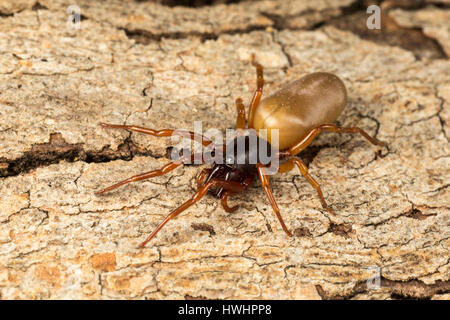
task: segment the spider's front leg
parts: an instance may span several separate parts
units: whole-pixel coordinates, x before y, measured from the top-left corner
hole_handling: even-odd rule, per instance
[[[198,191],[203,184],[205,180],[205,178],[211,174],[212,170],[211,168],[206,168],[205,170],[204,168],[198,176],[196,180],[197,188]]]
[[[167,137],[171,136],[175,134],[185,136],[183,135],[188,135],[192,141],[196,141],[195,137],[197,135],[201,137],[201,143],[206,147],[211,145],[212,141],[202,135],[189,131],[168,129],[156,130],[137,126],[125,125],[114,124],[100,123],[101,126],[108,128],[120,129],[124,129],[147,134],[154,136],[161,137]],[[165,165],[161,169],[154,170],[141,174],[133,176],[97,192],[98,195],[110,191],[128,183],[140,181],[146,179],[163,175],[175,169],[186,161],[186,159],[181,159],[178,161],[173,161]],[[192,163],[195,156],[193,154],[190,158]],[[203,153],[202,155],[202,162],[204,162]]]
[[[219,187],[223,188],[228,191],[235,192],[233,193],[241,192],[245,189],[244,185],[238,182],[232,181],[227,181],[215,178],[209,181],[200,187],[198,191],[188,200],[176,209],[171,212],[166,217],[156,228],[148,237],[145,241],[141,243],[140,247],[144,247],[161,229],[166,223],[177,216],[185,210],[203,198],[211,187]]]
[[[100,125],[107,128],[124,129],[151,135],[159,137],[167,137],[171,136],[175,134],[184,136],[185,134],[189,136],[192,141],[195,141],[195,136],[200,136],[202,140],[201,142],[205,147],[211,145],[212,141],[200,134],[189,131],[183,130],[165,129],[157,130],[136,126],[126,125],[112,124],[104,123],[100,123]]]
[[[189,159],[191,163],[195,158],[195,153],[189,157],[182,158],[176,161],[169,162],[161,168],[144,173],[133,176],[121,181],[102,190],[96,192],[97,195],[104,194],[102,193],[108,192],[128,183],[135,182],[155,177],[161,176],[168,173],[172,171]],[[202,163],[205,160],[202,153]]]

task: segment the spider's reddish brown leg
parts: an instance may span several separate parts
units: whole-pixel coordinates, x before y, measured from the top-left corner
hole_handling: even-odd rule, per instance
[[[144,247],[161,229],[166,223],[177,216],[182,212],[194,204],[202,198],[208,192],[209,188],[214,187],[221,187],[229,191],[236,192],[240,192],[244,190],[244,185],[238,182],[230,181],[226,181],[218,179],[213,179],[203,185],[191,198],[176,209],[171,212],[157,227],[148,237],[145,241],[140,244],[140,247]]]
[[[308,173],[308,169],[307,167],[303,162],[303,161],[297,158],[291,158],[286,162],[280,165],[278,172],[283,173],[283,172],[287,172],[293,169],[295,164],[298,167],[302,175],[304,176],[317,192],[323,207],[331,213],[334,214],[334,211],[329,207],[328,206],[323,196],[320,186],[316,180]]]
[[[119,182],[104,189],[95,193],[99,195],[117,188],[123,185],[133,182],[140,181],[146,179],[163,175],[173,170],[182,164],[183,163],[170,162],[162,167],[162,168],[147,172],[142,174],[136,175]]]
[[[96,192],[97,195],[99,195],[117,188],[128,183],[135,182],[163,175],[175,169],[179,166],[183,164],[188,158],[181,158],[181,161],[174,161],[170,162],[159,169],[153,170],[142,174],[136,175],[119,182],[100,191]],[[190,155],[191,161],[195,158],[195,154]],[[204,161],[204,158],[201,159]]]
[[[190,131],[186,131],[169,129],[156,130],[137,126],[122,125],[114,124],[100,123],[101,126],[108,128],[125,129],[133,131],[147,134],[159,137],[166,137],[171,136],[175,133],[176,134],[181,134],[183,132],[189,135],[191,140],[194,140],[196,134],[202,138],[202,143],[205,147],[209,145],[213,142],[211,140],[199,134]]]
[[[261,99],[264,84],[263,69],[262,65],[261,65],[255,61],[255,57],[253,53],[252,58],[252,64],[256,67],[257,75],[257,85],[251,103],[249,107],[248,126],[248,128],[254,128],[253,125],[254,114],[257,107],[258,106]]]
[[[222,206],[226,212],[231,213],[235,211],[239,208],[239,205],[236,205],[232,207],[229,207],[227,202],[228,196],[232,195],[233,193],[229,191],[224,192],[224,193],[221,198],[221,202]]]
[[[240,98],[236,99],[237,116],[236,125],[236,129],[245,129],[245,123],[246,119],[245,108],[241,98]]]
[[[239,205],[237,205],[233,207],[230,208],[228,205],[227,201],[228,197],[229,196],[235,193],[236,192],[229,191],[225,191],[221,198],[221,203],[223,207],[226,212],[231,213],[238,209],[239,207]],[[249,175],[242,183],[243,187],[244,185],[244,190],[248,188],[253,182],[254,181],[254,177],[253,175]]]
[[[208,168],[205,169],[204,168],[198,176],[196,180],[197,184],[197,191],[200,188],[203,183],[205,178],[212,172],[212,169]]]
[[[359,133],[365,137],[368,141],[375,145],[381,146],[385,146],[387,144],[372,137],[363,130],[357,127],[340,127],[333,124],[324,124],[314,128],[310,130],[308,134],[300,141],[285,152],[284,151],[284,155],[296,155],[302,151],[308,146],[309,146],[316,136],[324,130],[332,132],[341,133]]]
[[[291,232],[288,230],[281,216],[280,211],[272,193],[270,186],[269,177],[263,174],[264,165],[260,163],[257,164],[259,178],[260,178],[262,186],[267,196],[276,215],[283,229],[287,234],[288,236],[292,236]]]

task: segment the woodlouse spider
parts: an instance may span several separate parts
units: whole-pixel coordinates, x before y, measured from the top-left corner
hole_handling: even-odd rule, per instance
[[[257,134],[263,129],[269,130],[278,129],[278,145],[277,152],[270,152],[270,162],[276,158],[282,160],[277,172],[287,172],[296,167],[317,192],[323,207],[332,213],[324,198],[319,184],[308,172],[308,167],[296,155],[308,147],[316,136],[323,131],[342,133],[359,133],[374,145],[385,146],[385,143],[374,138],[358,127],[341,127],[333,124],[346,105],[347,97],[346,89],[342,81],[335,75],[323,72],[312,73],[292,82],[270,96],[261,101],[264,83],[262,66],[252,58],[252,63],[256,67],[257,77],[256,88],[249,107],[248,124],[250,131],[243,135],[238,136],[231,142],[221,148],[224,162],[214,164],[212,168],[202,170],[197,179],[197,192],[188,200],[170,213],[156,228],[140,246],[145,246],[161,229],[169,221],[194,204],[209,192],[221,199],[222,207],[228,212],[234,212],[239,206],[230,208],[227,204],[227,199],[230,195],[242,192],[252,184],[257,176],[282,227],[286,234],[291,235],[282,218],[270,186],[269,177],[264,170],[268,165],[259,161],[260,147],[265,144],[265,150],[271,150],[271,133],[264,139]],[[96,193],[101,194],[128,183],[163,175],[182,165],[183,161],[172,161],[160,169],[133,176]],[[171,136],[175,130],[170,129],[156,130],[134,126],[101,123],[102,127],[125,129],[161,137]],[[236,101],[237,112],[236,129],[246,129],[246,120],[245,109],[242,101],[239,97]],[[235,148],[241,138],[246,141],[244,150]],[[202,145],[207,146],[211,145],[212,141],[202,136]],[[249,144],[251,134],[256,135],[257,144]],[[235,157],[225,159],[226,149]],[[194,133],[190,131],[190,139],[194,140]],[[258,159],[254,164],[250,159]]]

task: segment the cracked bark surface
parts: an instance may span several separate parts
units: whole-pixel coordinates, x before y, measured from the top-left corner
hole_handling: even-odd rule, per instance
[[[450,27],[448,22],[450,19],[450,10],[443,10],[437,7],[430,5],[425,8],[411,12],[406,11],[401,9],[393,10],[391,14],[394,19],[401,25],[410,28],[419,28],[423,29],[424,34],[431,38],[436,39],[441,45],[447,56],[450,56],[450,41],[449,37],[450,31]]]
[[[77,1],[82,13],[81,29],[67,28],[69,1],[16,1],[13,7],[0,3],[0,293],[1,299],[32,298],[128,298],[169,298],[368,299],[417,298],[448,299],[450,294],[450,112],[450,89],[449,32],[447,19],[428,20],[428,10],[434,10],[432,16],[448,16],[447,1],[426,1],[436,6],[413,9],[393,8],[389,15],[403,27],[422,28],[425,36],[435,37],[448,56],[421,56],[396,46],[364,40],[354,33],[326,23],[330,19],[348,14],[355,1],[316,1],[313,8],[308,1],[255,1],[195,8],[168,7],[152,2],[111,1],[107,7],[96,2]],[[127,177],[160,167],[169,161],[171,140],[98,127],[99,122],[135,124],[160,129],[169,127],[193,130],[193,120],[203,120],[203,130],[213,127],[222,130],[235,126],[235,98],[240,97],[248,104],[255,86],[255,72],[249,61],[252,52],[265,69],[265,95],[308,72],[329,71],[341,77],[348,88],[349,103],[338,121],[343,126],[358,126],[388,143],[388,148],[376,148],[357,135],[322,133],[301,156],[308,163],[310,173],[321,183],[326,199],[337,215],[323,211],[315,191],[297,171],[272,177],[272,186],[282,214],[294,237],[288,238],[282,230],[259,184],[229,201],[242,207],[232,214],[226,213],[215,198],[208,196],[167,225],[144,250],[137,247],[169,211],[188,199],[195,190],[195,177],[204,166],[181,166],[168,175],[128,185],[100,197],[93,192]],[[372,266],[381,268],[381,289],[368,289],[366,282],[373,274]]]

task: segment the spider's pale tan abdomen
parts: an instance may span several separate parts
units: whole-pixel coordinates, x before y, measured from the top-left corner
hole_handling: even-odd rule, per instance
[[[347,96],[346,89],[343,83],[336,75],[323,72],[317,72],[305,76],[297,80],[292,82],[270,96],[262,100],[255,111],[253,125],[256,130],[261,129],[267,129],[269,133],[268,141],[272,143],[270,133],[271,129],[279,129],[279,149],[282,150],[289,148],[299,141],[314,127],[327,123],[331,123],[335,121],[342,111],[346,104]]]

